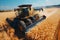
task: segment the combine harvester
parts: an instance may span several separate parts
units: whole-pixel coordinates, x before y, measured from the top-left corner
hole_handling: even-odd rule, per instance
[[[34,13],[37,11],[33,9],[35,8],[30,7],[33,5],[22,5],[18,6],[20,8],[14,10],[18,12],[17,14],[16,12],[16,17],[12,19],[14,20],[9,19],[11,18],[7,18],[6,20],[10,26],[11,26],[15,29],[18,30],[18,29],[22,32],[26,33],[27,32],[39,22],[40,22],[46,18],[46,16],[44,15],[41,16],[40,13]],[[40,10],[42,10],[41,8]]]

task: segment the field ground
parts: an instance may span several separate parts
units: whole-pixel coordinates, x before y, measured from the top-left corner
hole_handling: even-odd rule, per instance
[[[43,21],[41,23],[39,23],[27,33],[26,33],[26,36],[28,40],[60,40],[60,29],[59,28],[60,28],[60,8],[44,8],[44,11],[41,11],[40,14],[43,14],[46,15],[47,18]],[[15,12],[0,12],[0,25],[2,25],[5,24],[5,20],[8,17],[9,19],[10,17],[15,17]],[[3,38],[10,38],[10,39],[8,39],[8,40],[12,39],[13,40],[13,37],[11,38],[11,36],[10,37],[8,37],[8,35],[6,34],[6,32],[4,32],[6,37],[1,37],[3,34],[0,32],[0,34],[2,34],[2,35],[0,35],[0,39],[3,39]],[[18,40],[18,38],[16,37],[16,40]],[[6,35],[7,35],[7,36]]]

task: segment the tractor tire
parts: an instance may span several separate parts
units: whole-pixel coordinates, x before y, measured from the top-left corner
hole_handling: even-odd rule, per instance
[[[32,24],[32,20],[30,19],[25,19],[27,20],[27,24],[26,22],[27,26],[31,24]]]
[[[20,21],[20,27],[19,27],[21,31],[25,31],[26,27],[26,25],[24,21]]]
[[[29,19],[31,19],[33,23],[36,21],[35,17],[29,17]]]

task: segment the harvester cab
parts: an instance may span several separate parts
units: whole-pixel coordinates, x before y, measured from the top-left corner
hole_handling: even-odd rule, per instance
[[[18,6],[20,8],[16,9],[14,9],[18,11],[18,16],[21,18],[27,18],[32,15],[33,11],[33,8],[30,7],[33,5],[22,5]]]

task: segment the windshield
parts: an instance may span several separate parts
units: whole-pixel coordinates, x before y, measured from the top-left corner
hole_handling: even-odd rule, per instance
[[[26,7],[21,9],[18,11],[18,14],[20,14],[24,12],[24,13],[28,11],[28,7],[27,9]]]

